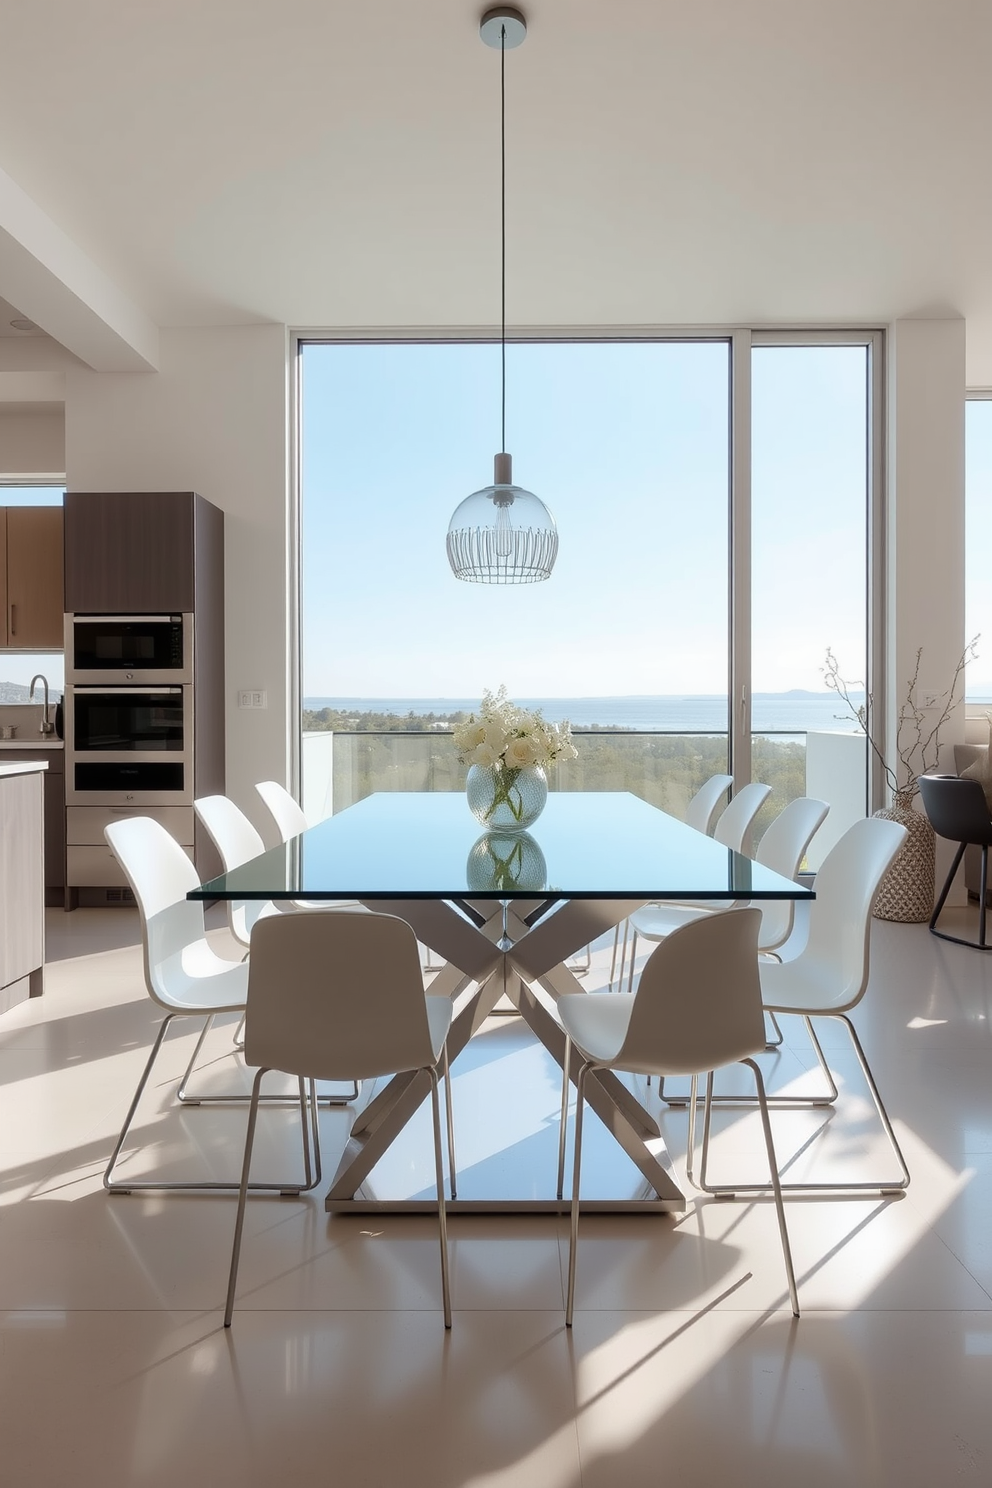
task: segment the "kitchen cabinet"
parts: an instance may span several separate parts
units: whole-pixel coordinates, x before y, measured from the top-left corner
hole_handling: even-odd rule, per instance
[[[194,858],[199,875],[206,880],[222,870],[210,838],[194,823],[193,798],[224,791],[225,772],[224,587],[224,517],[221,510],[195,492],[174,492],[67,492],[65,499],[65,610],[71,616],[182,616],[192,632],[192,673],[184,682],[183,719],[190,732],[178,781],[160,783],[149,789],[157,803],[152,811]],[[115,815],[145,814],[147,810],[116,779],[109,784],[94,782],[87,758],[85,731],[76,731],[78,700],[92,680],[74,676],[72,657],[67,657],[66,799],[68,804],[65,905],[119,903],[128,891],[122,874],[102,836],[109,806]]]
[[[0,760],[0,818],[4,822],[0,839],[0,1012],[4,1012],[30,996],[40,995],[43,990],[44,944],[43,838],[43,777],[47,769],[44,761],[6,763]]]
[[[68,492],[65,498],[65,611],[73,613],[116,614],[190,612],[197,608],[197,591],[203,588],[200,570],[204,564],[211,568],[218,553],[223,566],[223,528],[220,510],[193,492]]]
[[[42,761],[46,764],[43,780],[44,890],[44,900],[47,905],[58,906],[64,903],[66,860],[66,825],[64,755],[63,749],[54,745],[50,748],[36,747],[28,749],[1,745],[0,750],[0,767],[14,762],[22,765]]]
[[[63,511],[61,507],[9,507],[0,509],[0,585],[3,592],[3,618],[0,624],[0,644],[8,649],[61,651],[63,644],[64,585],[63,578]]]

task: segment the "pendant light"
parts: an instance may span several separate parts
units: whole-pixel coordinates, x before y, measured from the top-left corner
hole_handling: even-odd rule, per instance
[[[518,10],[502,7],[487,11],[480,22],[480,35],[486,45],[500,50],[501,194],[501,306],[502,448],[494,460],[494,484],[469,495],[456,509],[448,526],[447,554],[455,577],[468,582],[495,584],[521,584],[539,582],[549,578],[557,555],[558,537],[554,518],[542,501],[531,492],[513,484],[511,455],[506,452],[506,223],[505,186],[505,51],[521,44],[526,35],[526,20]]]

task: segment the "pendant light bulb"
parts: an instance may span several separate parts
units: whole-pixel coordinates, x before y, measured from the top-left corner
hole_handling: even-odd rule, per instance
[[[505,131],[505,52],[521,44],[526,35],[526,20],[519,10],[499,6],[485,13],[479,26],[483,43],[500,51],[501,224],[501,328],[502,418],[503,450],[494,457],[494,484],[471,494],[456,509],[448,526],[447,555],[455,577],[469,583],[518,584],[539,582],[549,578],[559,549],[555,519],[539,497],[512,482],[512,457],[505,451],[506,399],[506,293]]]

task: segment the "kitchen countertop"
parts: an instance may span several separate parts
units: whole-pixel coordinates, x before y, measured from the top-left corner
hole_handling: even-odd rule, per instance
[[[0,739],[0,751],[9,750],[7,751],[30,749],[64,749],[64,741],[53,735],[43,737],[37,734],[9,740]]]
[[[39,760],[37,761],[14,761],[7,763],[0,762],[0,778],[21,774],[44,771],[48,769],[48,760]]]

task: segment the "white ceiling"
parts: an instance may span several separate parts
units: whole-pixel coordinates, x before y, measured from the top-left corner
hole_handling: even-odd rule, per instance
[[[159,5],[126,0],[6,0],[0,20],[0,168],[79,253],[69,271],[51,249],[47,285],[5,250],[18,232],[18,207],[0,195],[0,292],[91,364],[104,365],[68,312],[98,282],[89,305],[133,347],[148,327],[276,321],[304,327],[492,326],[498,319],[498,56],[478,40],[480,4],[467,0],[178,0]],[[528,41],[507,57],[508,319],[512,325],[879,324],[900,316],[962,314],[968,321],[969,381],[992,386],[992,85],[992,2],[975,0],[530,0]],[[39,238],[20,233],[23,252],[44,259]]]

